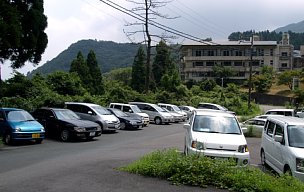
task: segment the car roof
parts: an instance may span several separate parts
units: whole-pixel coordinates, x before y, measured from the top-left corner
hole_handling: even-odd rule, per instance
[[[272,117],[268,117],[267,120],[272,120],[279,121],[286,124],[295,125],[304,125],[304,119],[302,118],[295,117],[289,116],[270,116]]]
[[[7,111],[17,111],[22,110],[24,109],[14,108],[2,107],[4,108],[0,108],[0,110]]]
[[[129,106],[137,106],[133,104],[121,103],[111,103],[108,105],[116,105]]]
[[[236,116],[230,113],[228,113],[224,111],[219,110],[207,109],[195,109],[194,112],[197,115],[205,115],[220,116],[230,117],[234,117]]]
[[[289,109],[280,108],[276,109],[272,109],[266,111],[268,112],[269,111],[294,111],[294,109]]]
[[[92,103],[78,102],[65,102],[65,104],[78,104],[88,106],[98,106],[100,105]]]
[[[162,105],[173,106],[177,106],[173,104],[162,103],[158,103],[158,105]]]

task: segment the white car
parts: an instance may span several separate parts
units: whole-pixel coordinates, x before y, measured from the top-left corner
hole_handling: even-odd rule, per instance
[[[260,118],[254,117],[256,118],[252,118],[245,121],[241,123],[240,124],[241,127],[244,127],[249,128],[250,126],[253,127],[253,130],[254,128],[257,132],[262,133],[262,131],[264,127],[266,120],[266,118]]]
[[[212,157],[219,158],[235,158],[237,162],[238,166],[245,166],[249,164],[250,158],[246,140],[237,119],[233,114],[218,110],[202,109],[195,109],[193,113],[189,120],[189,123],[183,125],[186,130],[184,146],[184,152],[186,155],[191,154],[199,154]]]
[[[269,165],[273,169],[280,174],[287,173],[304,181],[304,121],[302,118],[281,116],[274,116],[272,117],[268,117],[265,126],[262,136],[261,149],[260,153],[262,165]]]

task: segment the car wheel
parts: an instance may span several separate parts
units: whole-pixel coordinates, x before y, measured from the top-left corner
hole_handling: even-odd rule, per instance
[[[60,139],[65,142],[69,140],[70,134],[68,130],[67,129],[63,129],[65,130],[62,130],[60,135]]]
[[[266,167],[267,166],[265,154],[264,150],[262,148],[260,156],[261,158],[261,163],[263,167]]]
[[[158,125],[162,124],[162,121],[160,117],[156,117],[154,121],[156,122],[154,123]]]
[[[120,129],[125,129],[126,128],[126,124],[123,122],[121,122],[120,125]]]
[[[287,166],[284,171],[284,174],[291,176],[292,176],[292,172],[289,166]]]
[[[9,134],[5,134],[3,140],[5,144],[9,145],[13,144],[12,143],[11,135]]]
[[[43,140],[44,139],[38,139],[34,142],[36,142],[36,144],[41,144]]]

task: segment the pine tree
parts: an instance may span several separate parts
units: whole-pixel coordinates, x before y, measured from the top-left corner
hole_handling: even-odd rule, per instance
[[[86,63],[89,70],[90,78],[89,87],[91,94],[100,95],[102,95],[104,92],[104,88],[103,83],[102,74],[97,61],[96,56],[93,50],[90,50],[89,54],[88,52]]]
[[[88,85],[90,85],[90,82],[91,76],[89,72],[89,69],[83,56],[81,52],[79,51],[77,55],[77,58],[72,61],[70,68],[70,73],[74,72],[77,73],[81,80],[83,84],[86,89],[89,89]]]
[[[143,92],[145,89],[146,69],[145,71],[146,55],[144,49],[142,46],[140,46],[134,60],[132,67],[132,77],[131,84],[133,89],[139,92]]]

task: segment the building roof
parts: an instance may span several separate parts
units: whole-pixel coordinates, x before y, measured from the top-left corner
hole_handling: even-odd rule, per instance
[[[223,46],[223,45],[232,46],[250,46],[251,44],[251,42],[249,41],[242,40],[238,41],[214,41],[210,42],[204,41],[200,42],[194,41],[187,41],[182,44],[182,46],[214,46],[218,45]],[[275,41],[253,41],[253,45],[259,45],[276,46],[277,44],[277,42]]]

